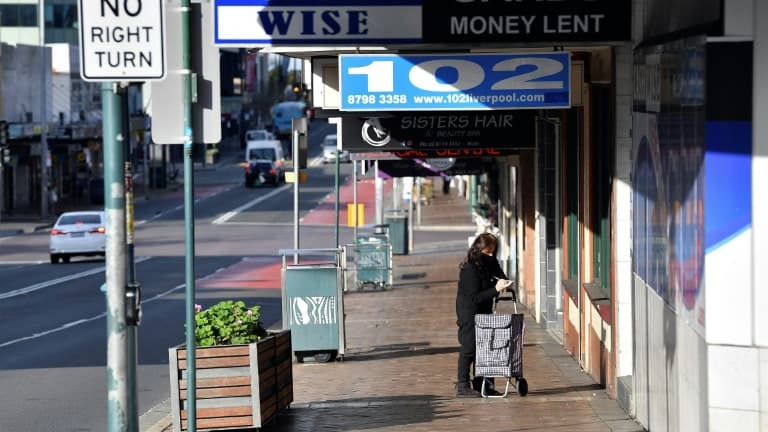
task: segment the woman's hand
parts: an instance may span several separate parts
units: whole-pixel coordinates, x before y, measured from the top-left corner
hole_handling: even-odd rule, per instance
[[[495,285],[496,290],[500,293],[502,292],[513,284],[513,281],[504,279],[497,279],[497,281]]]

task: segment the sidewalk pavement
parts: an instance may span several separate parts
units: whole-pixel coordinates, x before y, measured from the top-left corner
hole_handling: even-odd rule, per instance
[[[458,349],[455,304],[458,264],[466,252],[468,238],[473,232],[431,231],[433,243],[416,243],[410,255],[394,256],[394,286],[386,291],[350,291],[344,295],[347,352],[342,361],[324,364],[293,364],[294,402],[274,422],[262,428],[262,432],[360,431],[365,430],[422,432],[475,430],[496,431],[643,431],[586,373],[581,371],[576,361],[543,329],[538,327],[531,315],[527,313],[524,353],[524,373],[529,385],[529,396],[521,397],[512,389],[504,399],[455,398],[455,390]],[[466,202],[455,195],[436,195],[432,204],[423,208],[422,223],[437,222],[462,226],[470,223]],[[168,402],[142,416],[142,432],[171,431]],[[150,424],[149,419],[163,417],[158,421]]]

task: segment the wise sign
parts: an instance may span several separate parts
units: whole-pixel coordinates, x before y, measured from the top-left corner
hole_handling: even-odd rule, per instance
[[[81,75],[85,81],[141,81],[160,80],[165,77],[164,32],[163,25],[164,21],[163,0],[79,0]]]
[[[421,0],[346,0],[324,1],[292,0],[213,0],[215,30],[214,43],[219,46],[243,46],[247,47],[281,45],[305,46],[310,45],[347,44],[418,43],[421,39],[422,16],[421,11]]]

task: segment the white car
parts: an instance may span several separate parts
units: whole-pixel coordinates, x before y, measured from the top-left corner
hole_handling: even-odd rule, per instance
[[[325,136],[322,143],[323,151],[323,163],[335,163],[336,155],[337,150],[340,163],[341,162],[350,162],[350,153],[346,150],[338,150],[337,145],[337,135],[334,134]]]
[[[57,264],[60,260],[68,264],[71,256],[104,256],[106,243],[106,219],[104,211],[82,211],[78,212],[66,212],[60,215],[50,232],[49,245],[51,264]]]

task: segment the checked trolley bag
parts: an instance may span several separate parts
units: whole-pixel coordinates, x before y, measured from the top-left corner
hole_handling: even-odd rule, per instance
[[[499,396],[490,396],[486,394],[486,383],[490,380],[483,380],[481,395],[485,397],[505,397],[508,392],[511,378],[515,378],[518,392],[520,396],[525,396],[528,391],[527,382],[523,376],[523,350],[524,314],[517,312],[516,298],[512,292],[512,297],[500,297],[494,302],[494,314],[475,314],[476,353],[475,364],[475,376],[489,378],[506,378],[505,392]],[[512,301],[514,305],[514,314],[496,313],[496,304],[500,301]]]

